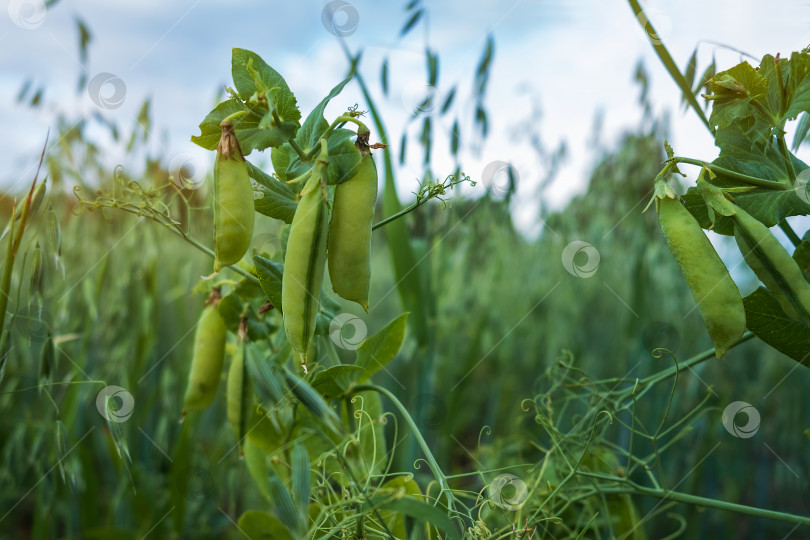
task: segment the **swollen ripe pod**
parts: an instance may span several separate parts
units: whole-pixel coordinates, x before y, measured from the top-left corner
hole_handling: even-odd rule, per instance
[[[218,272],[224,267],[238,262],[246,254],[251,242],[254,225],[254,211],[253,192],[246,163],[233,130],[232,124],[224,122],[221,126],[222,134],[217,150],[214,175],[215,264],[214,271]]]
[[[290,229],[282,279],[282,304],[284,309],[283,318],[285,332],[293,350],[306,371],[307,353],[313,341],[314,333],[325,266],[328,228],[328,211],[322,188],[326,163],[318,159],[302,192]]]
[[[810,320],[810,286],[797,263],[773,235],[765,225],[740,208],[733,217],[735,224],[735,238],[746,262],[779,303],[785,313],[795,320]]]
[[[357,302],[367,311],[369,306],[368,294],[370,279],[370,247],[373,219],[377,195],[377,172],[373,157],[369,153],[363,156],[358,172],[350,179],[337,185],[335,192],[328,241],[328,265],[330,278],[335,292],[347,300]]]
[[[698,306],[716,350],[716,355],[721,358],[725,355],[726,351],[740,339],[745,330],[746,321],[743,303],[738,289],[727,269],[698,223],[678,199],[665,198],[656,200],[660,224],[670,249],[679,265]]]
[[[196,329],[192,362],[184,399],[183,416],[187,411],[204,409],[212,403],[216,395],[221,375],[225,353],[226,329],[224,321],[216,308],[215,301],[204,308]],[[211,295],[218,299],[217,293]]]

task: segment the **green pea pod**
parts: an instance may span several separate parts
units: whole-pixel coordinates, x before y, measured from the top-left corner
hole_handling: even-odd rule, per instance
[[[228,374],[227,387],[227,417],[233,428],[238,444],[240,455],[243,456],[243,443],[247,431],[247,422],[250,411],[250,401],[251,395],[246,363],[245,359],[247,346],[244,339],[240,337],[235,354],[232,359]]]
[[[223,122],[221,139],[218,146],[214,172],[214,188],[215,258],[214,271],[218,272],[224,267],[239,262],[248,250],[252,238],[254,225],[254,211],[253,192],[246,164],[231,124]]]
[[[204,409],[212,403],[217,393],[225,356],[226,326],[214,303],[205,307],[196,328],[192,362],[184,399],[183,416],[187,411]]]
[[[796,320],[810,321],[810,286],[797,263],[763,223],[754,218],[744,210],[738,207],[736,213],[733,217],[735,224],[735,238],[746,262],[760,280],[777,300],[787,315]]]
[[[319,306],[319,300],[325,267],[328,229],[328,210],[323,191],[326,163],[319,157],[301,193],[290,229],[282,279],[282,303],[284,310],[283,319],[286,335],[292,347],[305,371],[307,358],[313,340]]]
[[[700,311],[716,350],[716,355],[722,358],[730,347],[740,339],[745,330],[746,321],[743,303],[738,289],[723,262],[696,220],[678,199],[666,197],[657,200],[657,205],[660,224],[670,249],[679,265]]]
[[[358,172],[350,179],[336,186],[329,232],[327,257],[330,278],[335,292],[346,300],[358,302],[367,313],[369,307],[370,255],[371,230],[377,196],[378,183],[376,166],[373,157],[369,154],[363,156]]]

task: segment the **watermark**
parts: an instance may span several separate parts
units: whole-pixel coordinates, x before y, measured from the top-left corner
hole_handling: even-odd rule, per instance
[[[563,266],[568,273],[576,277],[585,278],[591,277],[597,272],[600,262],[600,256],[598,250],[590,244],[584,241],[576,240],[568,244],[564,249],[562,255],[562,262]]]
[[[347,37],[353,34],[358,28],[360,18],[357,9],[350,3],[343,0],[331,0],[323,9],[321,15],[322,23],[325,29],[337,37]]]
[[[174,183],[183,190],[194,190],[198,189],[204,184],[206,177],[206,166],[199,157],[189,153],[181,153],[173,157],[169,162],[168,171]]]
[[[35,29],[42,25],[46,17],[47,9],[44,0],[10,0],[8,7],[8,14],[13,23],[19,27],[25,29]]]
[[[667,322],[661,321],[653,321],[646,326],[642,334],[642,342],[645,350],[651,351],[655,349],[665,349],[673,353],[677,351],[681,339],[679,330],[673,325]]]
[[[520,175],[518,169],[511,163],[499,160],[498,160],[489,163],[484,167],[481,177],[483,185],[494,195],[500,197],[504,197],[510,193],[515,192],[520,181]]]
[[[505,473],[497,476],[490,484],[488,490],[489,497],[495,505],[506,510],[512,511],[520,509],[528,494],[528,490],[526,484],[518,477],[511,474]]]
[[[401,94],[403,105],[414,117],[432,112],[436,108],[437,92],[435,87],[425,82],[413,81],[405,85]]]
[[[637,13],[636,17],[648,39],[654,45],[661,45],[670,37],[673,27],[671,18],[668,13],[655,9],[646,9],[645,11]]]
[[[209,470],[206,468],[194,465],[190,465],[180,470],[174,475],[173,488],[179,493],[185,492],[185,498],[190,501],[203,501],[215,493],[215,484],[214,479]]]
[[[54,325],[53,319],[50,313],[45,309],[40,310],[33,306],[29,306],[27,311],[15,314],[13,320],[12,328],[18,336],[26,340],[31,344],[39,344],[45,341]]]
[[[736,401],[729,404],[724,410],[722,414],[722,422],[726,430],[732,435],[739,438],[752,438],[757,432],[760,425],[760,414],[758,410],[750,404],[742,401]],[[741,412],[747,417],[745,425],[739,425],[736,421],[737,417]]]
[[[807,185],[810,181],[810,167],[801,171],[796,177],[794,185],[794,190],[799,198],[805,203],[810,204],[810,186]]]
[[[99,412],[107,421],[119,423],[126,422],[131,416],[134,410],[134,398],[130,392],[119,386],[110,385],[104,388],[98,393],[96,400],[96,405]],[[113,404],[115,398],[119,399],[121,404],[116,407]]]
[[[329,334],[332,341],[339,347],[348,350],[355,350],[359,348],[367,336],[367,327],[364,321],[358,316],[348,313],[340,313],[331,320],[329,327]]]
[[[439,396],[433,394],[425,393],[417,396],[413,404],[413,417],[420,429],[429,430],[433,430],[442,426],[445,422],[447,414],[447,407],[443,399]]]
[[[88,84],[88,94],[91,100],[100,108],[111,110],[119,108],[124,102],[126,95],[126,83],[119,77],[111,73],[102,72],[91,78]]]

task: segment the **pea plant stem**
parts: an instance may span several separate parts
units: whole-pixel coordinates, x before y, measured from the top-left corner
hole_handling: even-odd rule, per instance
[[[792,187],[784,183],[755,177],[732,171],[704,161],[691,158],[677,156],[668,160],[669,163],[682,163],[700,166],[709,169],[712,173],[755,186],[760,187],[777,190],[785,190]]]
[[[628,0],[631,8],[637,20],[648,37],[657,55],[664,65],[670,75],[679,87],[685,100],[692,108],[710,132],[714,131],[699,104],[691,89],[690,84],[685,78],[667,49],[654,30],[650,21],[644,12],[638,0]]]
[[[804,525],[810,525],[810,517],[791,514],[744,505],[665,489],[657,489],[641,486],[624,478],[583,471],[578,471],[580,475],[596,478],[606,481],[611,481],[627,485],[627,488],[610,488],[600,487],[599,492],[603,493],[641,495],[698,506],[728,511],[752,516]],[[584,493],[576,498],[588,498],[592,493]]]
[[[368,390],[377,392],[388,398],[399,411],[424,454],[434,476],[439,484],[441,491],[446,495],[449,510],[455,513],[454,498],[451,493],[446,477],[438,464],[429,447],[405,406],[401,403],[395,395],[385,388],[371,384],[362,384],[354,387],[354,392],[359,392]]]

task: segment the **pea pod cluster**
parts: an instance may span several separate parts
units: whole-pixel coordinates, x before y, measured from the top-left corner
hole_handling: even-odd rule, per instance
[[[215,257],[214,272],[220,271],[223,267],[237,263],[246,254],[252,239],[254,224],[254,213],[253,192],[246,163],[231,123],[223,121],[221,138],[218,145],[214,173],[214,216],[215,226],[214,233]]]
[[[735,238],[746,262],[769,291],[777,300],[786,314],[795,320],[810,321],[810,285],[804,277],[801,269],[793,258],[774,236],[766,226],[739,207],[735,207],[736,212],[733,216],[735,227]]]
[[[300,199],[292,221],[288,240],[282,279],[282,290],[283,320],[285,332],[293,350],[305,371],[309,351],[312,345],[326,260],[328,225],[328,209],[324,193],[326,177],[325,149],[318,158],[300,195]]]
[[[660,225],[669,247],[680,267],[699,309],[715,347],[716,355],[722,358],[730,347],[742,338],[746,325],[746,317],[741,296],[726,267],[697,221],[678,199],[665,196],[657,199],[657,206]]]
[[[359,303],[367,313],[369,305],[370,263],[370,248],[372,227],[378,187],[376,166],[373,158],[367,150],[354,177],[336,185],[329,231],[328,246],[328,269],[334,291],[344,299]]]

